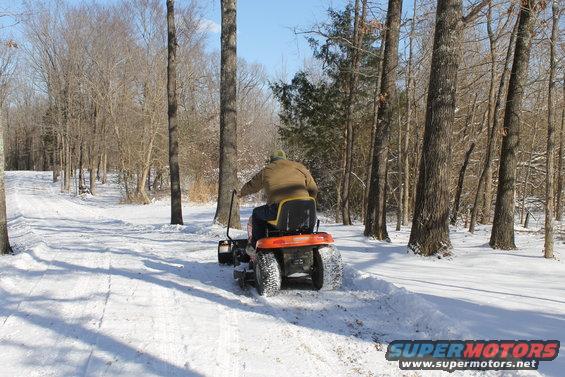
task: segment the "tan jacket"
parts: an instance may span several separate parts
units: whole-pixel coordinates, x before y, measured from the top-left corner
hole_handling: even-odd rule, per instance
[[[316,183],[307,168],[303,165],[297,162],[286,160],[276,160],[266,166],[241,188],[240,193],[241,197],[255,193],[263,189],[265,190],[268,204],[280,203],[282,200],[294,197],[303,197],[310,196],[316,198],[318,191]]]

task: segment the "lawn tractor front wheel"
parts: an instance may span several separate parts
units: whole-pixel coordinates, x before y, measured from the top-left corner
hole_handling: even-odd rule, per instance
[[[341,255],[338,249],[331,245],[323,246],[316,250],[314,250],[314,264],[312,274],[312,280],[314,287],[318,290],[332,290],[339,289],[342,284],[343,267]]]

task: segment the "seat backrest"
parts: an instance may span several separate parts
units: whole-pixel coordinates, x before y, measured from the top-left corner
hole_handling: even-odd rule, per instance
[[[278,213],[276,221],[276,228],[283,232],[290,232],[309,233],[313,232],[317,220],[316,213],[316,203],[314,198],[310,197],[303,197],[299,198],[291,198],[283,201],[279,204]]]

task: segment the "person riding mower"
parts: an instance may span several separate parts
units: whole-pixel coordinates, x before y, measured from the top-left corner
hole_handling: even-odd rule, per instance
[[[278,149],[270,157],[270,163],[267,165],[241,188],[237,197],[242,198],[249,195],[257,193],[263,189],[267,197],[267,204],[255,208],[251,216],[252,228],[252,233],[250,243],[255,248],[257,240],[265,237],[268,221],[276,220],[279,204],[285,200],[293,198],[310,197],[316,199],[318,192],[318,188],[309,170],[301,163],[288,160],[284,151]]]
[[[229,235],[229,223],[227,236],[228,240],[219,241],[218,260],[220,264],[231,264],[235,266],[234,277],[243,289],[246,283],[254,283],[260,295],[271,296],[280,290],[283,278],[299,278],[310,277],[315,288],[319,290],[332,290],[340,287],[342,278],[342,265],[340,252],[333,246],[334,240],[330,234],[318,231],[319,225],[316,215],[316,199],[318,188],[308,169],[298,162],[287,160],[284,152],[278,149],[270,158],[270,162],[248,182],[241,189],[238,196],[243,197],[264,190],[267,197],[267,204],[254,209],[250,221],[252,225],[248,239],[232,239]],[[236,191],[232,195],[232,206]],[[231,212],[228,217],[231,221]]]

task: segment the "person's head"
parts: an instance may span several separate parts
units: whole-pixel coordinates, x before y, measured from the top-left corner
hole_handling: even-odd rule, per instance
[[[279,149],[273,152],[270,157],[270,161],[271,163],[278,160],[283,160],[287,159],[286,155],[284,151]]]

